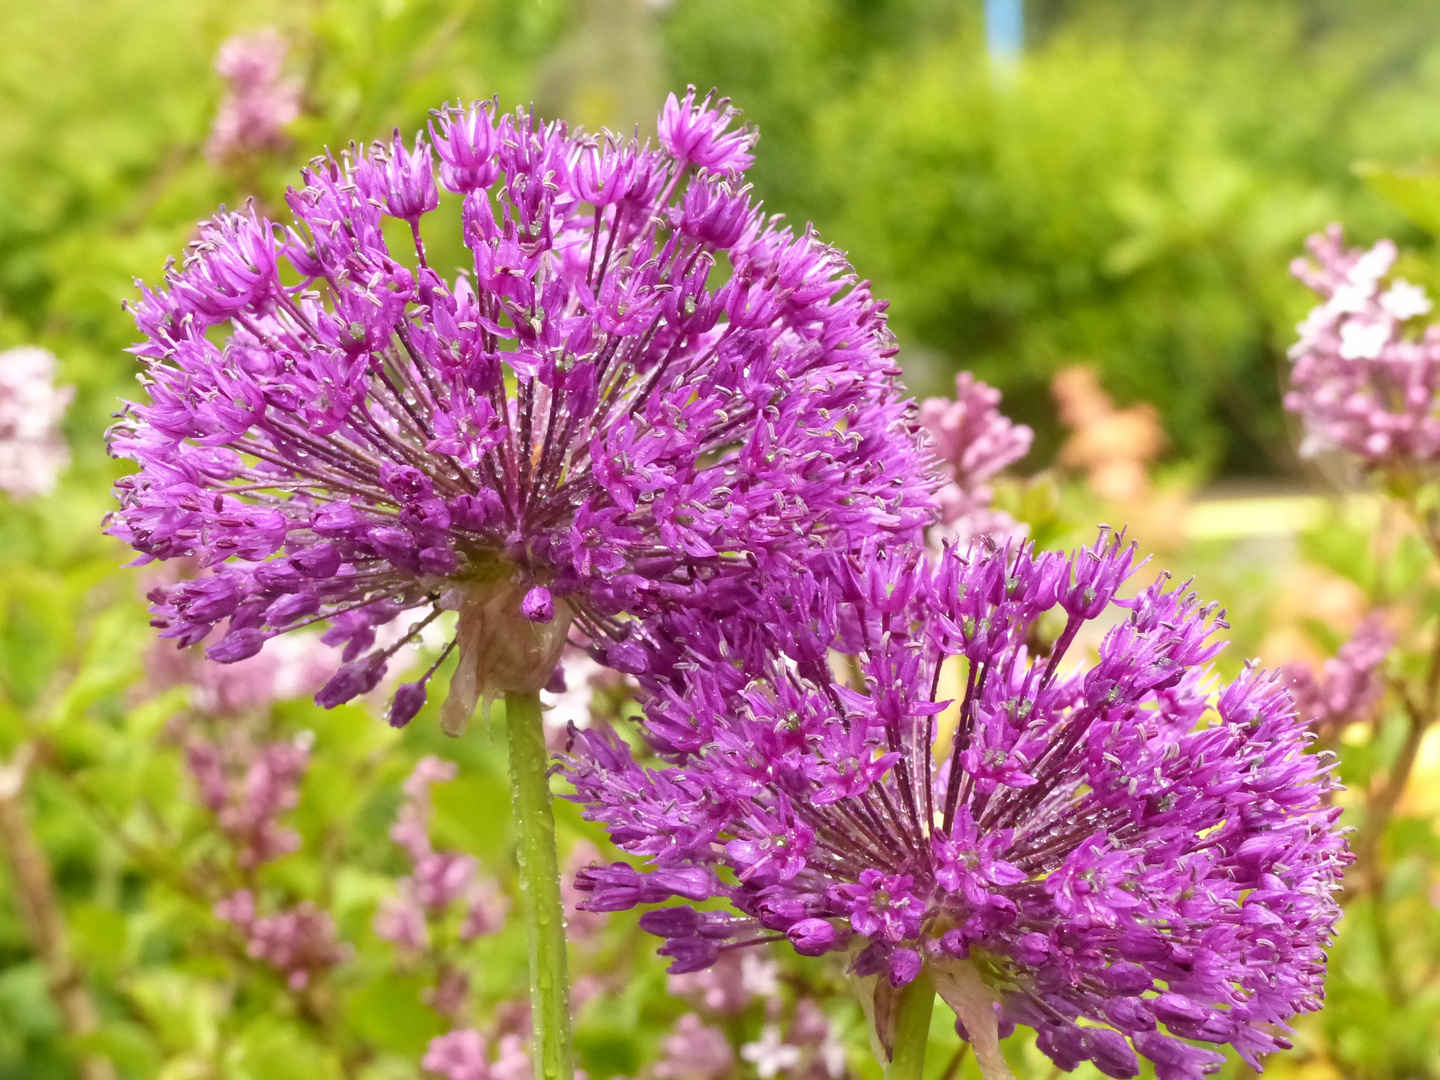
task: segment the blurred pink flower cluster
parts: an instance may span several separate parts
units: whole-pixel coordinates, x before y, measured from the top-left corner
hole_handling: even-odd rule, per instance
[[[490,1040],[474,1029],[460,1029],[440,1036],[432,1040],[422,1061],[422,1068],[447,1080],[529,1080],[532,1070],[524,1039],[518,1034],[504,1034],[494,1041],[494,1057],[491,1057]]]
[[[405,798],[390,833],[391,839],[406,851],[412,863],[411,873],[397,880],[397,891],[382,901],[372,925],[376,935],[398,947],[403,956],[414,962],[424,955],[432,967],[432,983],[423,996],[434,1009],[454,1020],[464,1016],[471,985],[468,974],[449,952],[449,947],[502,929],[509,903],[495,882],[480,875],[478,860],[461,852],[437,850],[429,839],[430,785],[455,779],[457,766],[430,755],[419,761],[403,786]],[[451,915],[459,915],[459,927],[453,927]]]
[[[349,951],[337,938],[335,926],[329,914],[308,902],[303,902],[271,916],[257,916],[253,892],[243,888],[217,904],[214,912],[243,931],[247,937],[246,951],[249,956],[265,962],[282,975],[292,990],[303,990],[318,976],[346,959]]]
[[[1372,614],[1363,621],[1349,641],[1316,672],[1308,665],[1301,663],[1287,665],[1284,670],[1300,715],[1311,722],[1323,739],[1332,738],[1347,723],[1367,719],[1384,691],[1383,665],[1394,643],[1394,636],[1378,614]]]
[[[1020,535],[1023,531],[1009,514],[991,508],[993,493],[988,481],[1003,469],[1026,455],[1034,438],[1031,428],[1013,423],[999,411],[1001,393],[965,371],[956,376],[956,399],[928,398],[920,405],[919,420],[930,436],[948,482],[936,493],[941,509],[941,537],[964,547],[974,536],[991,535],[1001,539],[1010,535]]]
[[[1288,352],[1293,365],[1285,407],[1302,416],[1306,431],[1300,453],[1307,457],[1335,449],[1354,455],[1367,464],[1431,462],[1440,456],[1440,417],[1437,413],[1437,392],[1440,388],[1440,326],[1414,327],[1414,321],[1431,312],[1432,304],[1422,288],[1398,277],[1384,284],[1398,256],[1394,242],[1383,239],[1367,250],[1345,247],[1341,228],[1336,224],[1307,242],[1314,262],[1301,258],[1292,263],[1292,273],[1323,299],[1298,327],[1298,339]]]
[[[236,869],[250,882],[257,867],[299,849],[300,835],[280,824],[278,819],[299,804],[299,785],[308,766],[312,738],[308,732],[290,741],[253,742],[242,730],[222,743],[194,737],[187,747],[187,761],[198,788],[201,802],[214,816],[219,829],[229,842]],[[305,901],[266,915],[260,914],[252,887],[235,890],[214,906],[216,916],[232,924],[244,934],[246,954],[276,970],[292,990],[305,989],[316,977],[347,958],[347,950],[339,940],[330,914]]]
[[[54,386],[57,359],[46,350],[31,345],[0,351],[0,490],[16,498],[46,494],[53,490],[59,474],[69,463],[68,450],[59,429],[59,424],[74,392],[72,388]]]
[[[233,845],[237,866],[247,871],[298,849],[301,840],[295,832],[280,825],[277,818],[298,805],[298,785],[308,765],[311,739],[301,737],[289,742],[271,742],[230,751],[215,742],[195,738],[187,748],[187,760],[204,805],[215,815],[217,825]]]
[[[297,79],[284,77],[283,69],[289,46],[273,28],[267,28],[253,33],[234,36],[225,41],[218,52],[215,68],[228,82],[207,146],[207,154],[213,162],[231,161],[259,153],[283,150],[288,143],[283,129],[298,117],[302,87]]]
[[[710,968],[668,977],[669,992],[692,1002],[700,1011],[684,1014],[661,1044],[662,1056],[653,1069],[656,1080],[722,1080],[733,1073],[737,1055],[721,1027],[706,1023],[702,1013],[720,1021],[736,1018],[759,1002],[766,1019],[759,1038],[739,1045],[738,1055],[763,1080],[782,1075],[792,1080],[838,1080],[847,1073],[844,1046],[830,1021],[814,1000],[801,996],[788,1011],[781,990],[779,965],[770,957],[756,951],[728,951]]]

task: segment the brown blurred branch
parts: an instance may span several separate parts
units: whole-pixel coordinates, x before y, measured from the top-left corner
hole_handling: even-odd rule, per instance
[[[34,835],[24,801],[24,787],[33,749],[24,743],[8,763],[0,764],[0,845],[13,880],[17,906],[36,955],[46,972],[48,989],[62,1015],[67,1033],[78,1038],[91,1034],[98,1029],[98,1016],[79,972],[69,957],[65,937],[65,926],[47,860]],[[83,1080],[116,1080],[110,1060],[89,1052],[79,1061]]]

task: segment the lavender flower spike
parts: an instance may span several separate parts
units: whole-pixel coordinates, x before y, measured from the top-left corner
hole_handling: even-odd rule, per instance
[[[253,655],[269,637],[325,620],[347,663],[316,698],[331,707],[375,687],[399,641],[375,649],[376,628],[406,615],[427,624],[445,609],[459,610],[457,671],[443,718],[447,732],[462,728],[480,697],[544,687],[573,621],[611,665],[627,671],[640,661],[623,619],[686,604],[735,611],[754,572],[788,572],[881,534],[917,535],[932,514],[924,452],[898,384],[882,308],[835,250],[762,214],[739,179],[754,135],[727,131],[731,109],[691,98],[667,104],[659,149],[609,135],[587,136],[481,105],[437,112],[430,136],[313,162],[288,200],[296,221],[287,228],[248,211],[215,217],[165,283],[134,306],[149,402],[128,404],[111,435],[111,451],[141,466],[116,486],[122,504],[108,528],[150,559],[197,558],[206,575],[152,593],[161,635],[191,645],[226,627],[208,655],[225,663]],[[448,281],[426,259],[441,186],[463,202],[463,235],[472,263]],[[393,722],[404,724],[423,703],[426,675],[397,701]],[[381,227],[388,216],[406,224],[414,243],[393,251]]]
[[[1135,1077],[1143,1054],[1162,1080],[1189,1080],[1216,1070],[1222,1055],[1193,1043],[1228,1044],[1257,1069],[1260,1054],[1285,1046],[1285,1020],[1322,1002],[1325,949],[1340,910],[1332,896],[1350,857],[1325,798],[1333,783],[1279,677],[1250,668],[1227,686],[1208,674],[1221,615],[1163,577],[1127,601],[1116,593],[1134,572],[1133,549],[1107,535],[1071,555],[980,545],[939,558],[869,552],[835,593],[810,601],[775,583],[760,614],[773,638],[695,618],[666,632],[687,651],[656,645],[643,730],[663,761],[643,768],[614,734],[577,730],[568,770],[586,814],[650,868],[590,867],[577,882],[597,910],[724,897],[732,911],[664,905],[641,917],[680,972],[704,969],[729,949],[784,936],[804,955],[842,951],[872,1013],[882,1054],[900,1062],[896,1017],[917,994],[928,1018],[931,984],[956,1011],[988,1078],[1007,1074],[998,1039],[1016,1023],[1036,1029],[1040,1048],[1065,1071],[1088,1059],[1107,1076]],[[1099,619],[1111,622],[1092,665],[1073,655],[1082,627]],[[957,665],[965,691],[959,703],[935,699],[943,665]],[[783,614],[801,604],[827,614],[809,622]],[[831,644],[854,657],[849,666],[828,661]]]

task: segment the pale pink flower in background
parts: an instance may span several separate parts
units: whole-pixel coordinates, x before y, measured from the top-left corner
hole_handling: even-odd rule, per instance
[[[1333,738],[1344,724],[1368,719],[1384,690],[1383,665],[1394,643],[1394,636],[1379,614],[1371,614],[1363,620],[1351,638],[1316,671],[1305,663],[1290,663],[1283,668],[1300,716],[1311,722],[1323,739]]]
[[[283,68],[290,47],[273,28],[235,36],[225,40],[218,52],[215,69],[228,83],[207,146],[207,154],[212,161],[219,163],[261,153],[283,150],[288,142],[283,129],[299,116],[301,88],[299,80],[284,76]]]
[[[768,1024],[763,1028],[760,1040],[744,1044],[741,1049],[741,1057],[754,1065],[757,1073],[764,1080],[769,1080],[782,1072],[792,1069],[799,1064],[803,1056],[801,1048],[783,1041],[777,1025]]]
[[[56,358],[46,350],[31,345],[0,351],[0,490],[18,499],[53,492],[59,474],[69,464],[69,453],[58,426],[74,393],[73,388],[54,386],[57,367]]]
[[[741,957],[736,949],[721,953],[721,958],[708,968],[693,972],[668,976],[667,985],[670,993],[695,1000],[711,1011],[723,1015],[733,1015],[743,1011],[753,998],[753,994],[747,989]]]
[[[456,902],[465,903],[465,914],[458,933],[463,942],[501,929],[510,903],[494,882],[480,876],[478,859],[465,853],[436,849],[429,838],[430,785],[452,780],[459,774],[456,764],[431,755],[421,759],[402,785],[405,797],[390,832],[391,839],[406,851],[412,862],[412,873],[398,880],[396,894],[382,902],[373,924],[376,934],[411,952],[422,949],[429,940],[428,920],[443,918]]]
[[[790,1044],[808,1049],[813,1053],[807,1075],[838,1080],[846,1073],[847,1057],[845,1047],[827,1016],[811,998],[803,998],[798,1001],[786,1041]]]
[[[1023,537],[1025,530],[1010,515],[990,507],[993,493],[988,481],[1003,469],[1026,455],[1034,439],[1031,428],[1013,423],[998,410],[1002,394],[965,371],[957,374],[955,399],[929,398],[920,405],[919,422],[928,434],[947,481],[936,494],[941,510],[941,523],[931,541],[944,540],[965,547],[975,536],[990,535],[1002,541],[1009,536]]]
[[[265,962],[283,976],[291,990],[303,990],[317,977],[348,958],[348,948],[338,940],[335,926],[329,914],[306,901],[271,916],[258,917],[252,892],[242,889],[216,904],[215,915],[237,926],[245,934],[247,955]]]
[[[503,928],[510,904],[509,899],[500,889],[496,883],[488,879],[480,878],[474,882],[466,896],[467,907],[465,918],[459,931],[460,940],[465,941],[497,932]]]
[[[487,1044],[485,1038],[478,1032],[471,1029],[464,1029],[450,1032],[432,1039],[421,1063],[424,1069],[450,1080],[490,1080],[489,1064],[486,1056]]]
[[[299,785],[307,768],[314,734],[306,731],[287,742],[221,744],[200,739],[192,740],[187,748],[187,762],[198,787],[202,803],[215,815],[216,823],[234,846],[237,865],[248,870],[298,849],[301,839],[294,831],[280,826],[278,818],[299,804]]]
[[[591,943],[601,933],[608,922],[608,913],[585,910],[577,906],[589,895],[576,889],[574,882],[578,870],[601,861],[601,855],[595,845],[586,840],[580,840],[572,848],[565,860],[560,882],[562,901],[566,917],[567,936],[573,942],[579,944]]]
[[[717,1028],[704,1024],[698,1015],[689,1012],[677,1019],[672,1032],[661,1041],[662,1058],[654,1066],[654,1076],[660,1080],[722,1080],[731,1070],[734,1064],[733,1052],[723,1032]]]
[[[382,899],[372,924],[373,929],[377,936],[392,943],[404,951],[412,953],[423,952],[429,945],[429,931],[423,908],[415,901],[406,888],[402,887],[398,893]]]
[[[517,1034],[505,1034],[499,1038],[494,1061],[489,1060],[489,1039],[473,1029],[460,1029],[431,1039],[421,1064],[424,1069],[448,1080],[529,1080],[531,1069],[530,1057],[525,1048],[525,1040]]]
[[[490,1075],[493,1080],[530,1080],[532,1073],[531,1059],[526,1049],[527,1040],[516,1034],[508,1034],[501,1037],[496,1060],[491,1066]]]
[[[743,951],[741,957],[741,980],[743,988],[750,994],[757,997],[772,997],[779,993],[779,964],[773,958],[750,951]]]

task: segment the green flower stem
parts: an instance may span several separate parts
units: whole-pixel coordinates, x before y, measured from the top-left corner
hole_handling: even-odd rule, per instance
[[[935,995],[935,986],[928,971],[923,971],[901,990],[894,1017],[894,1035],[892,1061],[886,1071],[886,1080],[923,1080],[924,1067]]]
[[[554,820],[548,774],[549,754],[545,744],[539,693],[511,693],[506,695],[506,718],[512,786],[512,810],[516,834],[519,877],[528,940],[533,1024],[535,1076],[539,1080],[572,1080],[574,1071],[564,915],[559,886],[559,873]]]

